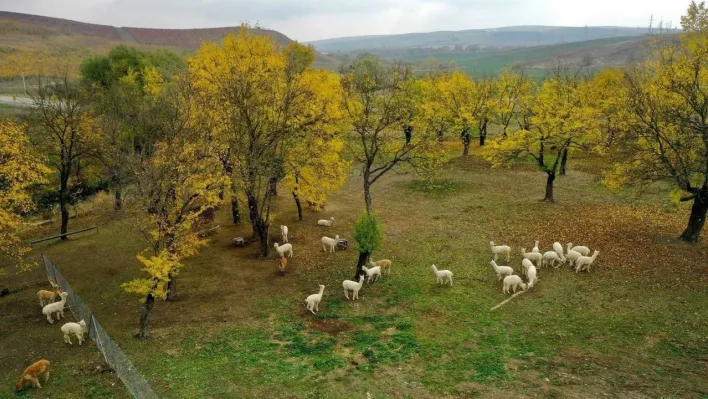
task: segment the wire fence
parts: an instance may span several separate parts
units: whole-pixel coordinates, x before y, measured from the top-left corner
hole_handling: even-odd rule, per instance
[[[68,282],[47,256],[41,255],[48,280],[57,283],[61,290],[68,293],[67,306],[76,319],[86,321],[88,329],[88,334],[103,355],[106,362],[116,373],[127,389],[135,398],[143,399],[158,398],[149,385],[118,345],[107,333],[95,317],[88,306],[70,286]]]

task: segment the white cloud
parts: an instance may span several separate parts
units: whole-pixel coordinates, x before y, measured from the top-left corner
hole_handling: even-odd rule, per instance
[[[263,26],[281,31],[292,38],[302,41],[344,36],[487,28],[515,25],[553,25],[576,26],[592,25],[647,26],[650,16],[654,14],[655,26],[660,19],[678,26],[680,15],[688,8],[688,1],[644,0],[597,0],[580,2],[572,0],[332,0],[112,0],[0,0],[0,10],[29,13],[111,25],[162,28],[194,28],[238,25],[242,21],[258,22]]]

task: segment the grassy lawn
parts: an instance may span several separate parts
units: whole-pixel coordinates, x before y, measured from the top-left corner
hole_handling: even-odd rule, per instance
[[[222,228],[209,245],[189,261],[177,281],[179,300],[157,303],[151,317],[151,336],[145,341],[134,341],[140,306],[137,297],[122,292],[119,284],[141,275],[135,255],[146,246],[129,217],[112,218],[100,213],[78,218],[70,229],[98,223],[100,229],[62,243],[49,243],[36,249],[49,255],[150,382],[157,395],[168,398],[240,397],[257,398],[365,398],[368,391],[374,398],[564,397],[699,398],[708,396],[708,245],[686,245],[675,241],[688,217],[687,205],[670,206],[659,192],[639,200],[605,191],[596,175],[585,171],[592,162],[571,160],[570,175],[557,179],[556,204],[541,203],[545,177],[528,164],[494,171],[475,156],[451,161],[434,182],[420,182],[414,174],[394,174],[379,181],[373,190],[374,206],[385,223],[384,248],[373,257],[393,260],[392,274],[362,289],[359,301],[345,301],[340,282],[353,276],[357,255],[353,248],[331,254],[322,252],[319,237],[339,235],[350,239],[364,199],[356,171],[340,193],[331,198],[324,213],[305,212],[305,222],[295,222],[296,210],[288,193],[281,192],[273,226],[288,224],[294,253],[285,276],[278,276],[276,258],[257,259],[257,245],[235,249],[228,244],[234,236],[249,236],[250,225],[230,226],[226,209],[219,216]],[[57,328],[42,322],[31,288],[0,299],[0,340],[2,359],[0,397],[12,397],[9,382],[15,380],[38,347],[51,349],[54,376],[42,391],[52,397],[92,397],[124,396],[111,373],[90,374],[80,366],[101,360],[92,346],[65,348]],[[543,252],[555,241],[586,245],[601,252],[590,273],[574,273],[569,267],[540,269],[537,286],[493,312],[489,309],[506,298],[490,264],[489,240],[514,247],[510,265],[519,271],[521,246],[529,250],[537,238]],[[318,283],[327,285],[316,317],[305,310],[304,297],[317,291]],[[438,287],[429,265],[454,271],[455,286]],[[332,215],[336,218],[333,228],[316,227],[315,220]],[[36,231],[36,235],[49,234],[52,226]]]

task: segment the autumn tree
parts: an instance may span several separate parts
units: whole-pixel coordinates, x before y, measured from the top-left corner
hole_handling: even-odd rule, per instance
[[[383,227],[375,213],[369,212],[363,210],[355,226],[354,238],[356,242],[356,248],[359,253],[359,257],[356,270],[354,277],[354,281],[358,281],[359,277],[364,274],[363,268],[368,262],[371,254],[382,245]]]
[[[441,146],[445,143],[446,134],[450,129],[455,128],[455,121],[451,111],[442,100],[446,84],[446,80],[450,78],[450,74],[440,74],[434,75],[430,74],[417,80],[416,84],[419,86],[420,100],[420,104],[416,120],[416,128],[431,131],[435,133],[438,142]]]
[[[313,70],[314,49],[293,43],[281,48],[270,37],[249,34],[247,27],[242,27],[238,36],[227,36],[220,45],[206,42],[188,62],[205,109],[217,123],[217,139],[226,145],[233,167],[233,179],[238,179],[237,186],[241,187],[247,200],[250,220],[259,239],[261,256],[268,256],[268,236],[276,185],[286,177],[288,153],[311,135],[326,137],[335,133],[341,128],[341,91],[338,76],[329,72]]]
[[[443,158],[442,148],[437,144],[436,133],[431,129],[415,129],[408,144],[400,129],[401,124],[409,118],[413,109],[417,119],[420,95],[419,87],[413,79],[408,68],[399,64],[387,65],[375,56],[362,55],[342,70],[342,86],[344,90],[343,104],[352,127],[355,138],[349,142],[349,151],[356,163],[361,166],[366,210],[371,213],[373,209],[371,195],[371,187],[384,175],[397,167],[405,165],[426,169],[434,168]]]
[[[523,102],[528,96],[534,92],[534,83],[532,79],[520,69],[504,69],[493,81],[494,88],[492,92],[495,112],[493,114],[495,123],[502,127],[502,137],[507,137],[508,133],[508,129],[513,119],[522,113]]]
[[[690,4],[686,14],[681,17],[681,26],[685,32],[694,33],[694,32],[703,33],[708,32],[708,10],[705,5],[705,0],[698,3],[694,0]]]
[[[160,121],[161,139],[154,143],[154,150],[148,155],[140,152],[129,158],[141,202],[140,221],[148,230],[147,238],[150,242],[152,254],[141,253],[138,258],[148,276],[123,284],[125,290],[145,297],[140,318],[140,329],[136,337],[143,338],[148,335],[148,319],[156,298],[174,299],[176,295],[176,279],[185,258],[194,255],[205,242],[198,237],[196,228],[203,213],[216,207],[220,202],[218,194],[224,179],[219,161],[213,155],[213,149],[210,144],[211,124],[202,118],[194,98],[194,91],[187,76],[163,88],[156,99],[158,103],[154,109],[153,117]]]
[[[30,250],[22,241],[18,234],[21,224],[21,215],[32,210],[33,206],[30,190],[34,185],[45,183],[49,169],[44,166],[43,160],[34,152],[34,148],[30,143],[26,127],[7,120],[0,120],[0,255],[20,264],[23,264],[23,256]],[[0,268],[0,276],[4,270]]]
[[[527,130],[523,128],[510,134],[506,139],[500,138],[494,141],[483,155],[495,166],[511,163],[516,160],[528,158],[532,159],[540,170],[547,175],[544,201],[554,201],[553,188],[563,157],[572,148],[582,146],[586,143],[589,132],[596,128],[597,119],[594,108],[585,106],[580,88],[582,82],[576,74],[561,74],[547,78],[543,84],[531,108],[531,116],[528,121]]]
[[[98,144],[99,130],[89,111],[89,99],[82,87],[69,78],[68,73],[64,73],[62,77],[50,82],[40,79],[38,87],[31,95],[34,105],[33,109],[29,116],[30,123],[33,129],[33,136],[48,156],[48,164],[58,172],[59,186],[58,192],[61,216],[61,239],[66,241],[69,218],[70,184],[76,170],[82,163],[95,155]]]
[[[626,105],[629,116],[628,125],[616,150],[617,163],[614,169],[605,176],[604,182],[613,188],[628,185],[642,186],[659,181],[671,181],[677,189],[672,196],[681,201],[692,201],[693,205],[687,226],[680,237],[683,241],[695,242],[699,240],[708,208],[708,94],[708,38],[704,31],[690,32],[682,36],[679,44],[663,43],[648,60],[625,73],[626,93]],[[694,21],[691,26],[699,30],[704,22]],[[688,11],[691,16],[695,2]]]

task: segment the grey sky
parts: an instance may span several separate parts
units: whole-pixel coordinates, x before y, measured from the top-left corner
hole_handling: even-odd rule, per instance
[[[690,0],[526,0],[278,0],[14,0],[0,0],[0,10],[28,13],[110,25],[157,28],[196,28],[238,25],[242,21],[257,22],[264,27],[277,30],[296,40],[304,41],[345,36],[486,28],[516,25],[547,25],[580,26],[588,25],[647,26],[652,13],[657,25],[659,20],[671,21],[676,27]]]

